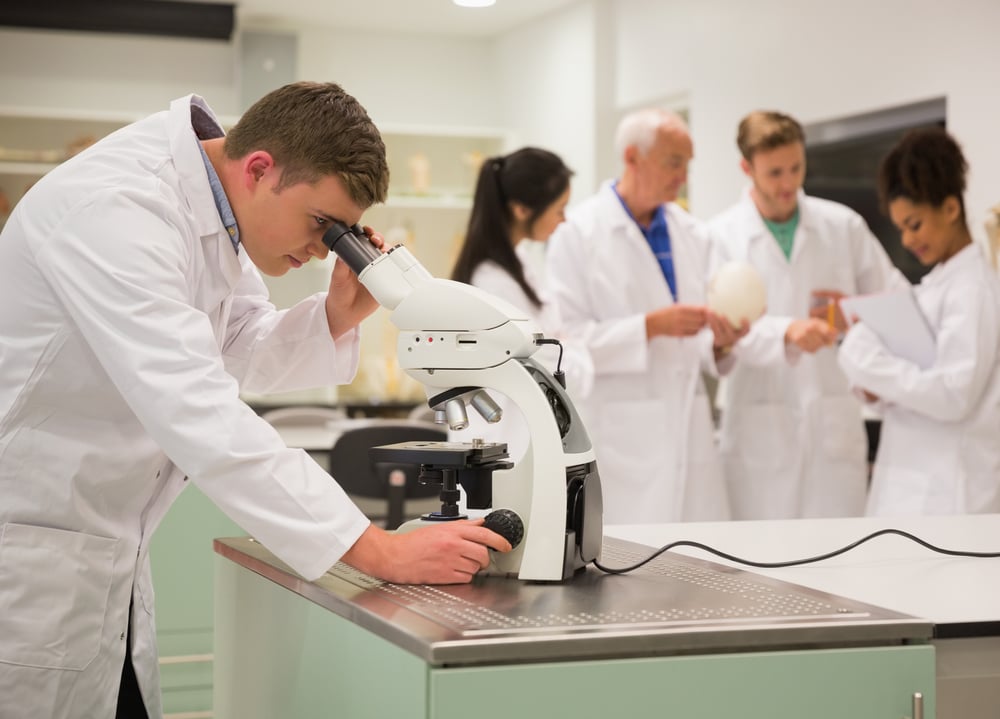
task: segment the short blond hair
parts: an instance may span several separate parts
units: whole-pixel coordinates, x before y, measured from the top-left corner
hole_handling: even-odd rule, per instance
[[[737,135],[737,144],[744,159],[750,161],[756,152],[781,147],[798,142],[804,144],[805,136],[801,125],[791,116],[775,111],[754,111],[745,116],[740,122]]]

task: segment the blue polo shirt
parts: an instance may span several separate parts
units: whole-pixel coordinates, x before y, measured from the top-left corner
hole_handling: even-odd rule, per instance
[[[672,258],[671,243],[664,204],[659,205],[654,212],[652,220],[649,226],[645,227],[637,221],[617,191],[617,182],[612,186],[615,193],[629,217],[633,220],[648,242],[659,264],[670,291],[675,302],[677,297],[675,272]]]

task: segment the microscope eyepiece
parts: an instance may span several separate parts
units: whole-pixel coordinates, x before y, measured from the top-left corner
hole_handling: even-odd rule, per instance
[[[360,226],[349,227],[345,223],[335,220],[331,220],[329,229],[324,233],[322,240],[327,247],[345,261],[355,274],[360,274],[363,269],[380,256],[380,251],[371,242]]]

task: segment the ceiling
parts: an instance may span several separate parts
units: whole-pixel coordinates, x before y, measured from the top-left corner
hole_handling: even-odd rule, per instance
[[[463,8],[455,6],[451,0],[231,0],[236,4],[238,21],[241,25],[258,27],[263,24],[306,23],[315,26],[361,30],[486,37],[507,31],[579,0],[496,0],[495,6],[484,8]]]

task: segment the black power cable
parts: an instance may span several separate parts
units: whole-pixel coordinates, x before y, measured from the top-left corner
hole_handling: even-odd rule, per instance
[[[618,568],[606,567],[595,560],[593,564],[597,569],[610,574],[625,574],[641,567],[670,549],[683,546],[697,548],[733,562],[759,568],[779,568],[807,564],[833,558],[878,537],[892,534],[904,537],[933,551],[949,556],[983,558],[1000,558],[1000,552],[978,552],[949,549],[938,547],[914,535],[902,530],[891,528],[885,528],[872,533],[846,546],[821,555],[800,559],[777,562],[760,562],[738,557],[693,540],[679,540],[663,546],[644,559],[632,565]]]
[[[543,345],[547,344],[552,345],[557,345],[559,348],[559,352],[556,369],[553,373],[553,377],[557,380],[564,390],[566,386],[565,374],[561,368],[563,356],[563,345],[558,339],[544,338],[536,338],[535,344],[539,345]]]

